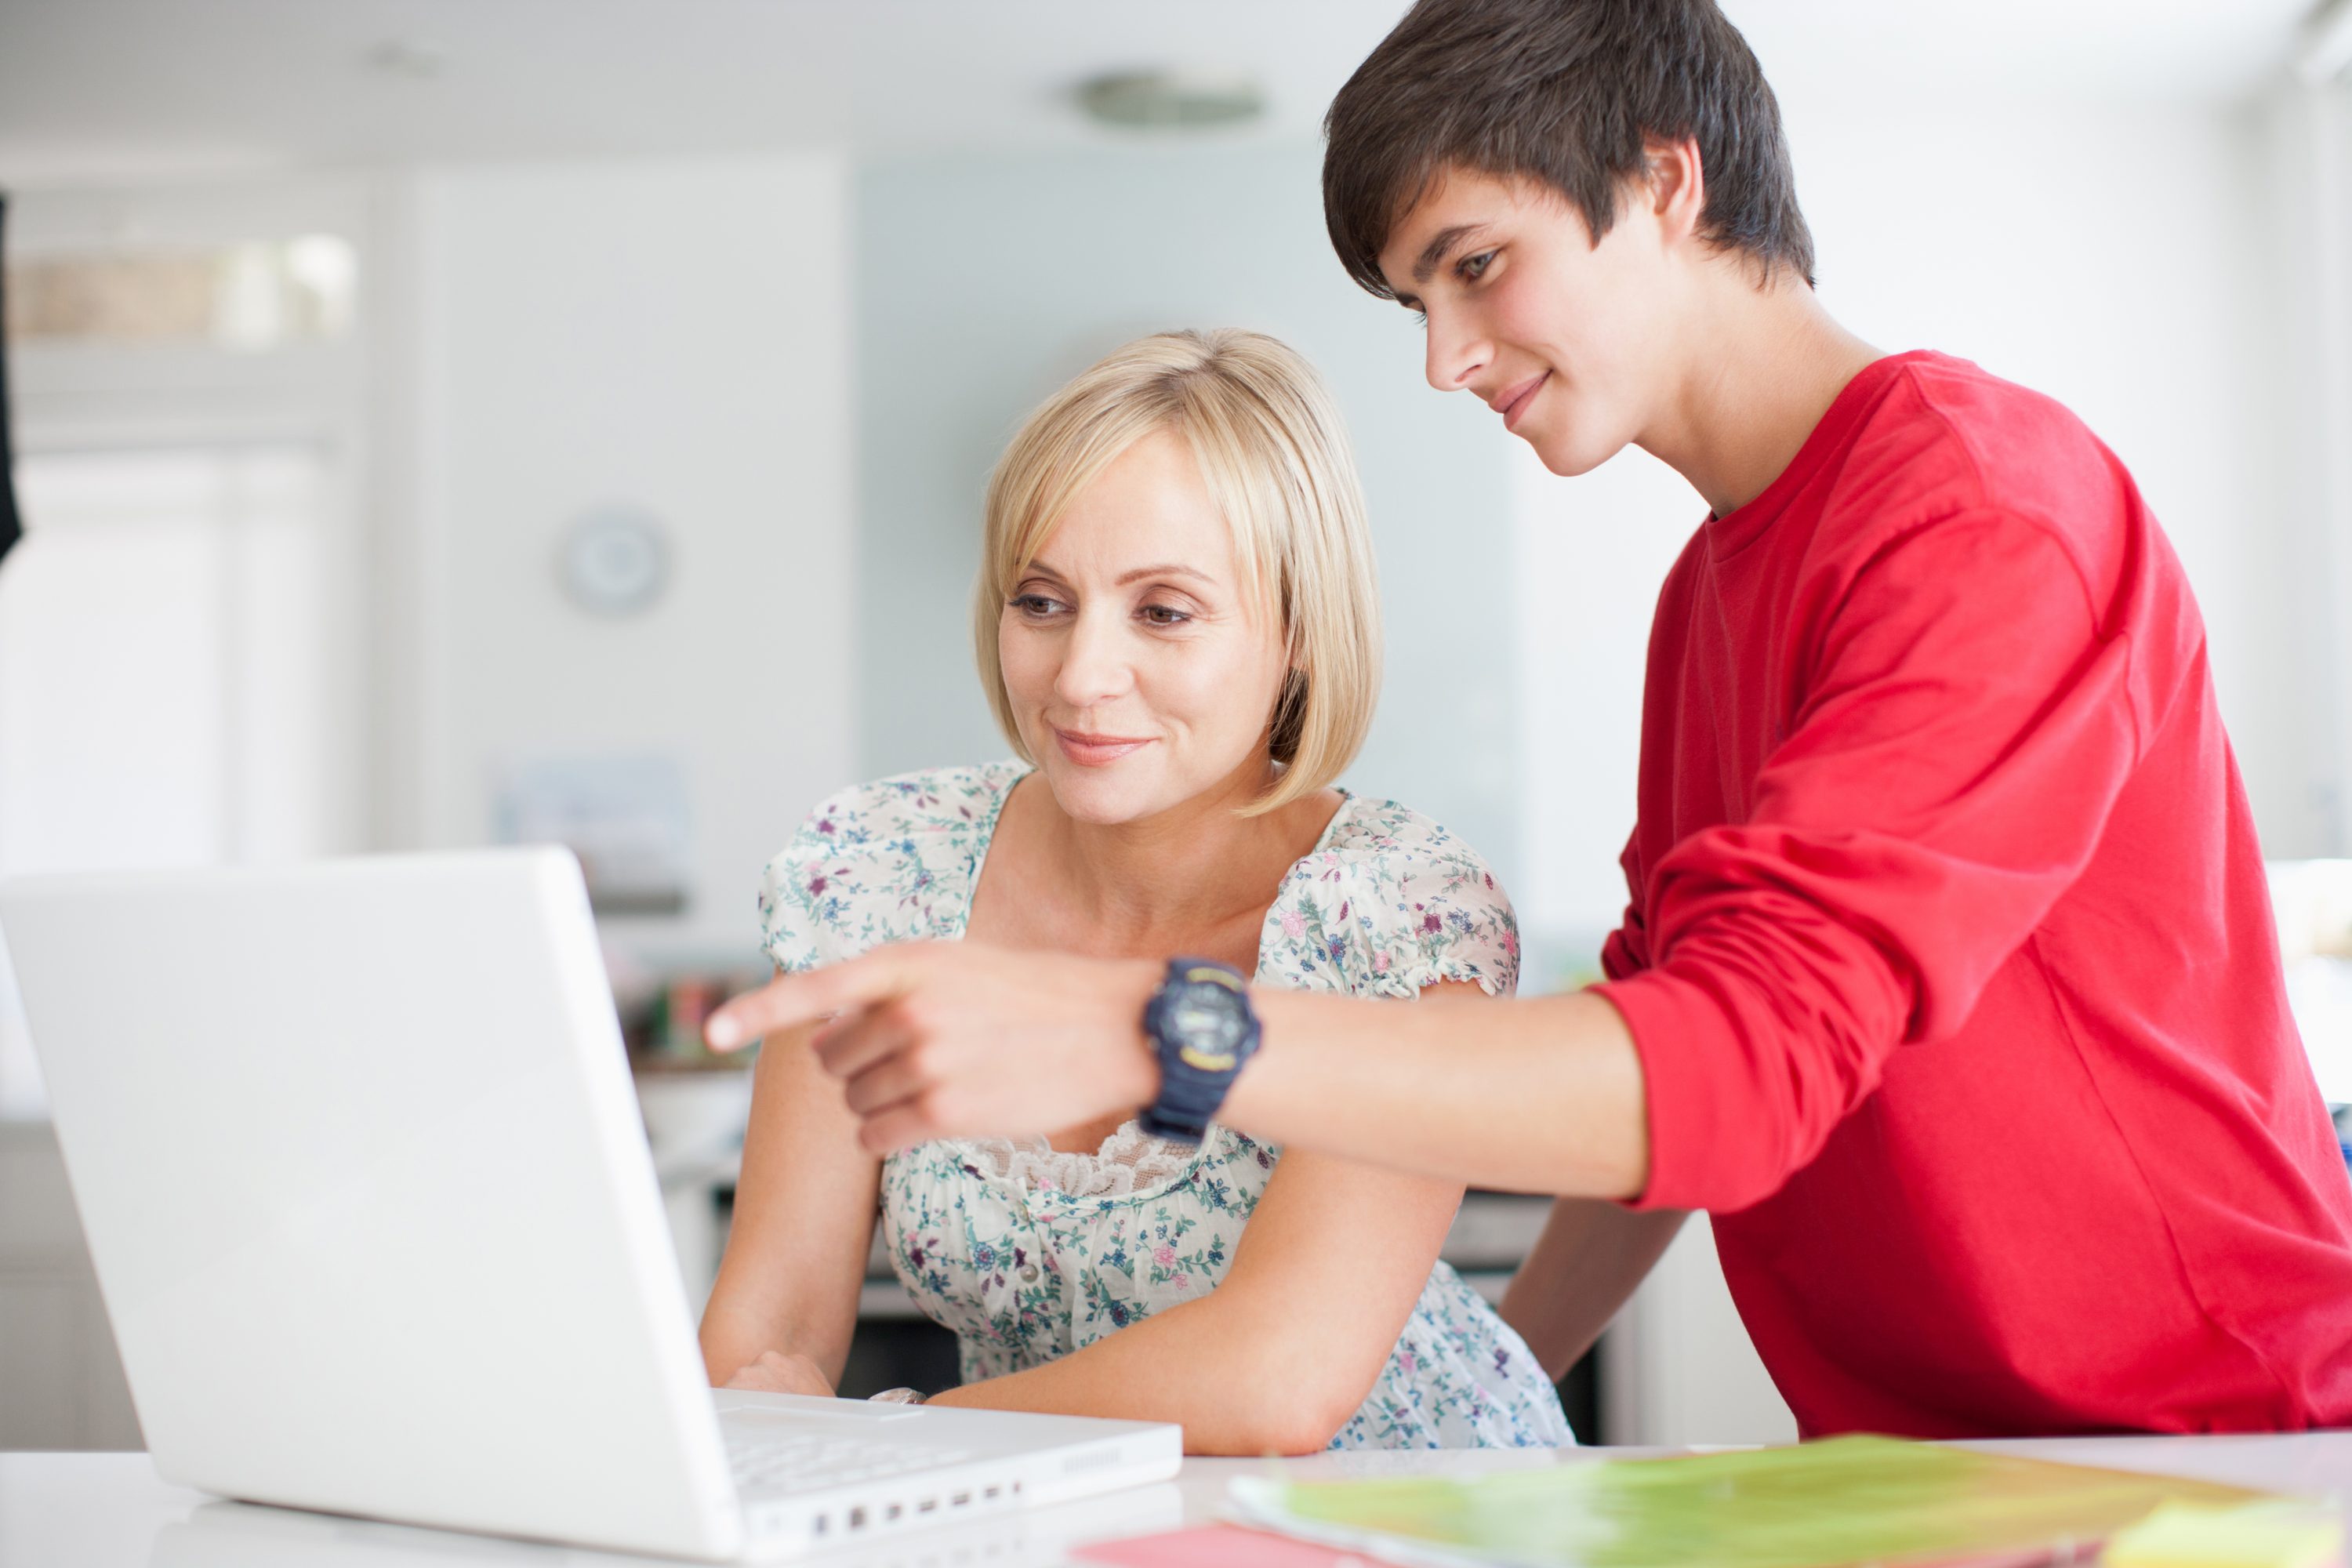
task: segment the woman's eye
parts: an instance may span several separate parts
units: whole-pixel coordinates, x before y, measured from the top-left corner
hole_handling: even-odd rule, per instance
[[[1166,605],[1152,605],[1144,606],[1140,613],[1147,623],[1155,626],[1167,627],[1183,624],[1192,618],[1187,613]]]
[[[1042,595],[1018,595],[1011,600],[1012,608],[1024,616],[1038,617],[1049,615],[1059,607],[1056,602]]]

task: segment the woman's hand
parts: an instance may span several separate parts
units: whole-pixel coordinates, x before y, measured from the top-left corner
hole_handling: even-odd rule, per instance
[[[815,1362],[804,1355],[771,1351],[763,1352],[758,1360],[739,1369],[724,1386],[730,1389],[834,1398],[835,1390]]]
[[[1134,1110],[1158,1093],[1158,1068],[1142,1033],[1141,1015],[1162,968],[1150,961],[1089,959],[958,941],[883,946],[855,959],[776,981],[730,1002],[710,1018],[706,1035],[714,1049],[730,1050],[772,1031],[831,1017],[810,1043],[826,1072],[845,1081],[846,1103],[862,1120],[861,1145],[873,1153],[888,1153],[947,1135],[1033,1135]]]

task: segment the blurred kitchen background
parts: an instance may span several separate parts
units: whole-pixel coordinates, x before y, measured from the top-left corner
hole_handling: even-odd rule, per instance
[[[1574,483],[1553,479],[1474,401],[1429,391],[1411,317],[1351,288],[1321,232],[1318,121],[1329,95],[1402,11],[1398,0],[1192,0],[1181,6],[951,0],[9,0],[0,6],[0,126],[7,339],[26,542],[0,565],[0,874],[562,839],[589,864],[685,1273],[698,1303],[721,1244],[748,1080],[692,1045],[702,1011],[760,971],[753,900],[761,867],[819,796],[851,780],[1003,753],[969,664],[966,605],[985,471],[1026,408],[1106,348],[1162,326],[1241,324],[1281,335],[1322,367],[1352,425],[1380,546],[1391,637],[1382,716],[1348,783],[1427,810],[1484,849],[1517,899],[1533,993],[1580,984],[1622,903],[1644,635],[1654,587],[1705,508],[1674,475],[1635,452]],[[2328,1099],[2352,1093],[2352,10],[2278,0],[1726,0],[1780,93],[1829,306],[1882,348],[1943,348],[2063,398],[2132,466],[2203,602],[2222,701],[2277,883],[2298,1005]],[[138,1441],[0,954],[0,1447],[128,1447]],[[1790,1436],[1695,1222],[1568,1391],[1587,1439],[1719,1444]],[[877,1267],[850,1386],[951,1378],[951,1359]],[[1538,1200],[1473,1194],[1448,1254],[1496,1291],[1542,1217]]]

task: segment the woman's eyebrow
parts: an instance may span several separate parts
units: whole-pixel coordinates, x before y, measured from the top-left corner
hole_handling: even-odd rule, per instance
[[[1115,581],[1117,585],[1124,585],[1148,577],[1175,575],[1189,576],[1211,586],[1216,586],[1216,579],[1192,567],[1175,563],[1169,563],[1137,568],[1122,574]]]

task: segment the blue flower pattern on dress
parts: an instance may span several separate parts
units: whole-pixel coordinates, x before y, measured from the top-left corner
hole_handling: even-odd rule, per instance
[[[1056,1179],[1095,1168],[1093,1156],[1051,1154],[1040,1140],[1022,1151],[1003,1140],[946,1140],[920,1145],[884,1163],[882,1198],[884,1240],[898,1276],[927,1315],[958,1333],[962,1377],[971,1382],[1036,1366],[1215,1288],[1278,1161],[1280,1151],[1215,1125],[1196,1151],[1149,1139],[1129,1122],[1101,1151],[1136,1157],[1124,1183]],[[1472,981],[1495,996],[1513,991],[1519,963],[1516,925],[1508,901],[1480,858],[1436,824],[1394,803],[1349,795],[1315,848],[1287,872],[1265,919],[1255,985],[1409,999],[1439,981]],[[1012,762],[901,775],[848,790],[820,805],[768,868],[760,902],[764,946],[780,968],[797,972],[895,941],[961,938],[1000,808],[1026,767]],[[1367,1400],[1333,1439],[1333,1448],[1560,1446],[1573,1441],[1555,1392],[1519,1338],[1449,1266],[1438,1262]]]

